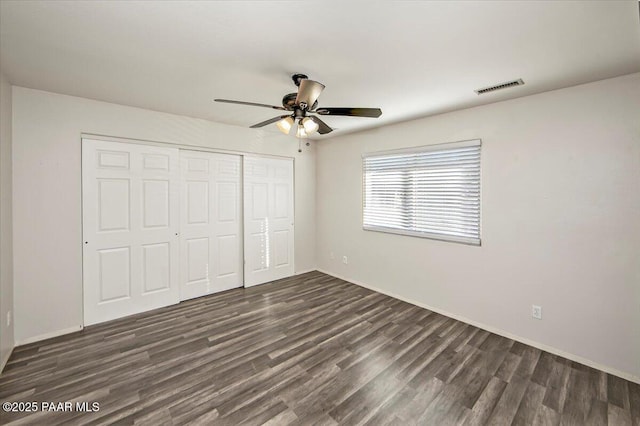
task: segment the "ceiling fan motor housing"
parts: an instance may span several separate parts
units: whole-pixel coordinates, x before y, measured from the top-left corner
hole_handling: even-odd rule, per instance
[[[283,107],[288,110],[294,110],[296,103],[296,101],[297,93],[289,93],[283,97],[282,102]]]
[[[297,93],[292,93],[285,95],[282,100],[282,104],[284,108],[290,111],[294,111],[298,106],[296,103]],[[311,108],[307,107],[306,110],[312,110],[312,111],[317,107],[318,103],[317,100]],[[306,108],[301,108],[304,109]]]

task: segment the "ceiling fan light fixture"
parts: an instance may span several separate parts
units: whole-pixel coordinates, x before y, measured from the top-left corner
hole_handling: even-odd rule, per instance
[[[306,133],[307,134],[311,134],[319,130],[319,126],[311,117],[307,117],[302,120],[302,124]]]
[[[285,117],[277,122],[276,124],[279,130],[285,134],[289,134],[294,123],[294,121],[292,117]]]

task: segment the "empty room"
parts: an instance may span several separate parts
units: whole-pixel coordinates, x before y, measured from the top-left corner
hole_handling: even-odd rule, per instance
[[[214,1],[0,0],[0,425],[640,425],[640,1],[620,1]]]

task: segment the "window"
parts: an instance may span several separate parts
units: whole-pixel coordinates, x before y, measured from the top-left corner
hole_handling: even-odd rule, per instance
[[[414,148],[403,150],[374,153],[363,155],[363,183],[364,189],[363,229],[480,245],[480,168],[481,140],[467,141]]]

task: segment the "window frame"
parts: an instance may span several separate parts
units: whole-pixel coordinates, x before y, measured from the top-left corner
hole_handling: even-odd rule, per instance
[[[478,247],[482,245],[482,142],[480,138],[468,140],[435,144],[390,150],[363,153],[361,165],[362,193],[361,213],[362,229],[368,231],[387,233],[449,242],[459,243]],[[380,157],[388,155],[411,154],[422,153],[469,147],[475,147],[479,147],[480,157],[478,162],[479,166],[478,203],[478,237],[475,238],[409,230],[365,224],[366,192],[366,181],[365,162],[367,158],[374,157]]]

